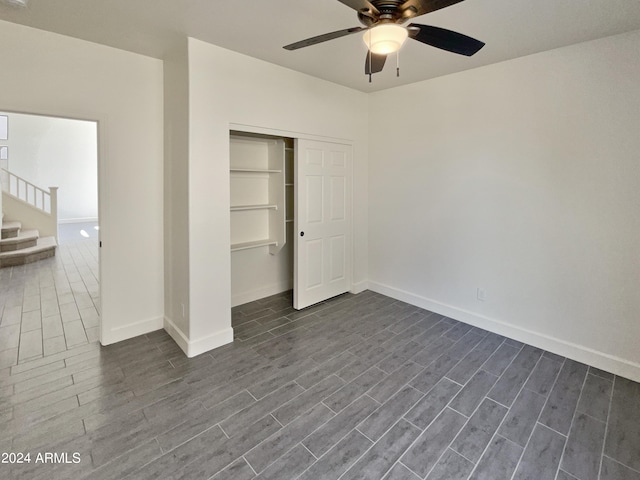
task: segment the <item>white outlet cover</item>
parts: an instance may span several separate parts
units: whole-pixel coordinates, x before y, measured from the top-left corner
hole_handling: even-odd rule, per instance
[[[486,299],[486,292],[484,289],[478,288],[477,291],[477,299],[480,301],[485,301]]]

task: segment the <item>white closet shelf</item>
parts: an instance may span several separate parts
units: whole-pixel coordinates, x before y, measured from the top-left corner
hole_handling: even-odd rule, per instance
[[[282,173],[282,170],[273,169],[269,169],[247,168],[232,168],[231,167],[230,172],[235,173]]]
[[[277,246],[278,242],[272,239],[266,239],[262,240],[233,244],[231,244],[231,250],[232,252],[267,246]]]
[[[260,205],[245,205],[231,206],[231,211],[239,211],[260,210],[270,209],[277,210],[278,208],[279,207],[275,204],[262,204]]]
[[[230,146],[229,169],[230,175],[231,251],[236,251],[268,247],[264,252],[273,255],[277,254],[286,243],[286,190],[284,186],[285,156],[285,141],[281,138],[230,132]],[[253,250],[262,255],[263,249]]]

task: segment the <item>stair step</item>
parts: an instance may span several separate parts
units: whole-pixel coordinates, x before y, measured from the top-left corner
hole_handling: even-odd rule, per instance
[[[22,226],[20,222],[12,222],[14,221],[6,222],[3,221],[1,229],[1,239],[11,238],[15,238],[18,234],[18,233]]]
[[[34,262],[46,258],[54,256],[57,244],[54,237],[41,237],[43,238],[38,238],[36,246],[25,248],[19,250],[4,252],[0,252],[0,267],[5,267],[21,265]]]
[[[36,230],[20,230],[17,236],[4,239],[0,239],[0,252],[13,251],[36,246],[39,236],[39,232]]]

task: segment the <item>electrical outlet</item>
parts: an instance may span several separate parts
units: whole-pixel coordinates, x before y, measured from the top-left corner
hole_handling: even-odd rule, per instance
[[[483,288],[478,287],[477,290],[477,300],[480,301],[484,302],[485,301],[487,297],[486,292]]]

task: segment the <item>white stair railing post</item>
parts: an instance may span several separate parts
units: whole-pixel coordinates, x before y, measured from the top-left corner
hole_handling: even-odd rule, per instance
[[[50,207],[51,211],[50,212],[52,220],[53,225],[55,225],[55,233],[56,231],[55,238],[57,243],[58,239],[58,214],[57,209],[58,211],[57,193],[59,187],[55,186],[49,187],[50,197]]]

